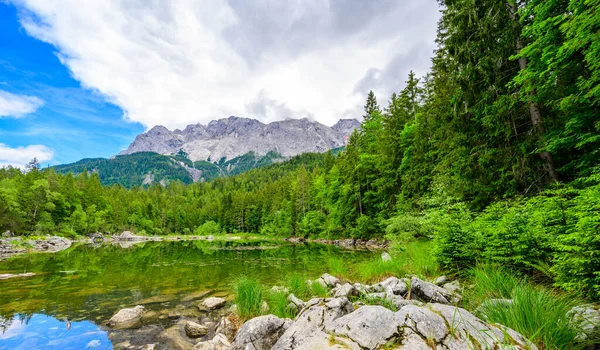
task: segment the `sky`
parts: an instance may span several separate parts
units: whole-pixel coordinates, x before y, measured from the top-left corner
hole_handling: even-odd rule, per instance
[[[360,118],[367,92],[372,89],[384,106],[391,93],[401,90],[410,69],[421,76],[427,73],[433,53],[439,10],[436,0],[141,0],[0,0],[0,165],[22,166],[36,156],[44,166],[73,162],[83,158],[110,157],[127,147],[138,134],[156,125],[174,129],[235,115],[257,119],[264,122],[305,117],[331,126],[341,118]]]

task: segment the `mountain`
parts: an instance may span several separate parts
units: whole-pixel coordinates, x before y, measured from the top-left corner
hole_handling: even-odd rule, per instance
[[[234,175],[253,169],[284,161],[286,158],[274,152],[270,152],[263,156],[258,156],[253,152],[249,152],[241,156],[228,160],[223,159],[219,162],[198,161],[192,162],[182,151],[175,155],[163,155],[152,152],[139,152],[134,154],[120,155],[110,159],[100,158],[86,159],[70,164],[54,166],[55,171],[59,173],[68,173],[79,174],[85,171],[97,173],[102,184],[107,185],[118,184],[128,188],[159,183],[165,185],[172,181],[180,181],[186,184],[198,181],[209,181],[218,177]]]
[[[305,118],[301,119],[291,119],[265,124],[257,120],[232,116],[228,118],[212,121],[205,126],[201,124],[188,125],[185,129],[172,131],[161,125],[156,126],[148,131],[137,136],[134,141],[127,149],[119,153],[120,155],[133,154],[139,152],[153,152],[165,155],[176,155],[182,150],[192,162],[199,161],[218,162],[222,160],[230,160],[244,155],[253,152],[258,156],[264,156],[271,152],[275,152],[284,157],[289,157],[309,152],[323,152],[345,145],[345,137],[349,136],[360,124],[356,119],[343,119],[331,127],[322,124]]]

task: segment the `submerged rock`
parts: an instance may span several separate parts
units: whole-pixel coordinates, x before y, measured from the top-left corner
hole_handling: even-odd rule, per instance
[[[282,319],[273,315],[267,315],[252,319],[243,324],[239,330],[231,346],[230,350],[255,350],[270,349],[277,341],[290,325],[291,320],[287,319]]]
[[[200,306],[202,308],[204,308],[208,310],[212,310],[217,309],[222,307],[226,304],[226,300],[222,298],[216,297],[209,297],[202,302]]]
[[[108,325],[115,328],[129,328],[135,326],[140,320],[142,316],[146,311],[145,307],[139,305],[132,308],[127,308],[119,310],[108,322]]]
[[[166,329],[159,335],[159,339],[168,346],[167,348],[171,350],[191,350],[194,345],[185,335],[182,329],[185,321],[181,321],[173,326]]]
[[[187,336],[191,338],[197,338],[205,336],[208,332],[208,328],[204,326],[197,323],[191,321],[187,321],[184,325],[184,330]]]
[[[219,333],[214,336],[212,340],[200,342],[193,346],[192,350],[226,350],[230,348],[231,344],[227,338],[222,334]]]

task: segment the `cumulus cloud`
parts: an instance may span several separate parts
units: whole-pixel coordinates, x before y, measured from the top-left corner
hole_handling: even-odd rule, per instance
[[[14,167],[24,168],[27,163],[35,157],[41,163],[52,160],[54,156],[53,150],[43,145],[30,145],[22,147],[11,148],[10,146],[0,143],[0,167],[6,166],[10,165]]]
[[[43,101],[37,97],[13,94],[6,91],[0,90],[0,117],[22,117],[28,114],[35,112],[43,103]]]
[[[173,128],[233,115],[253,117],[266,121],[299,116],[308,116],[330,125],[365,101],[364,88],[357,88],[371,72],[380,72],[371,89],[382,95],[401,89],[405,78],[397,78],[410,70],[426,72],[435,43],[436,24],[439,17],[437,1],[433,0],[342,0],[281,1],[277,0],[176,0],[172,1],[122,0],[13,0],[20,12],[20,21],[27,33],[56,47],[58,56],[83,86],[98,91],[123,109],[125,118],[139,122],[148,127],[158,124]],[[379,96],[383,101],[389,96]]]

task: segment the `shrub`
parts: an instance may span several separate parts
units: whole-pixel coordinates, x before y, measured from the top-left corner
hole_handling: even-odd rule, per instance
[[[221,226],[217,223],[213,221],[207,221],[200,226],[195,230],[195,234],[198,235],[204,236],[209,235],[218,235],[223,233]]]

